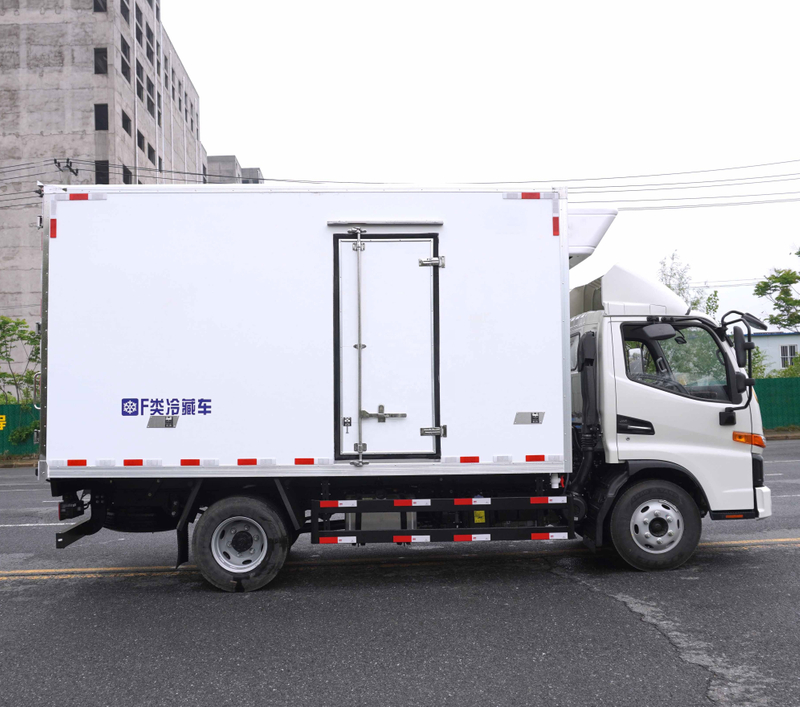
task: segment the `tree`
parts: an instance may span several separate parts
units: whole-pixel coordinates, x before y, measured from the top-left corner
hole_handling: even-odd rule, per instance
[[[796,332],[800,331],[800,293],[795,286],[800,282],[800,273],[790,269],[773,269],[769,275],[755,286],[754,293],[757,297],[765,298],[772,303],[775,313],[767,316],[767,322],[782,329]],[[800,256],[800,250],[794,254]]]
[[[696,310],[704,312],[713,318],[716,316],[719,305],[719,298],[717,290],[708,295],[705,288],[695,288],[690,285],[690,266],[682,262],[677,251],[673,251],[670,257],[661,260],[660,265],[658,279],[670,289],[681,297],[691,310]]]
[[[25,319],[15,319],[0,315],[0,403],[29,403],[33,401],[34,380],[40,360],[40,336],[31,330]]]
[[[757,346],[751,351],[752,363],[752,377],[755,379],[762,379],[768,377],[767,370],[767,355]]]

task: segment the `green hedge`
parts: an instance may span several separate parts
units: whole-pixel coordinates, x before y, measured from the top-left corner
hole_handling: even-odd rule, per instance
[[[756,379],[755,388],[762,415],[764,429],[772,429],[800,424],[800,378],[779,378],[775,379]]]
[[[4,427],[0,431],[0,455],[33,455],[38,454],[38,444],[34,444],[34,437],[32,431],[23,442],[16,444],[12,443],[12,433],[19,428],[29,426],[34,422],[39,420],[39,411],[29,405],[13,405],[0,405],[0,427]],[[2,423],[5,418],[5,424]]]

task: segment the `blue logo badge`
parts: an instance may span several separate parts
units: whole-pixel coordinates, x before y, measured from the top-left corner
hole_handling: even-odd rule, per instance
[[[122,399],[122,416],[135,416],[139,415],[139,408],[138,399],[134,398],[129,398],[125,399]]]

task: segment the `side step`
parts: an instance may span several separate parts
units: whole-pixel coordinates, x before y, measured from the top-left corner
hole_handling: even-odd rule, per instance
[[[411,543],[416,542],[472,542],[500,540],[547,540],[575,538],[574,525],[574,511],[571,497],[565,495],[528,497],[425,499],[376,499],[312,500],[311,523],[311,544]],[[407,514],[412,513],[441,512],[469,512],[476,511],[532,511],[531,525],[520,527],[495,526],[447,528],[409,528]],[[400,513],[402,527],[398,529],[360,530],[330,530],[330,515],[343,512],[356,514],[369,513]],[[558,525],[547,525],[545,517],[550,510],[561,511],[563,523]]]

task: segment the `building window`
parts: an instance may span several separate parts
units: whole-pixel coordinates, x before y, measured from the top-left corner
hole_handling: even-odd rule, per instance
[[[140,100],[144,101],[144,74],[143,67],[137,59],[136,66],[137,83],[136,90],[137,94]]]
[[[160,91],[157,95],[157,123],[159,127],[161,127],[162,121],[162,100]]]
[[[151,146],[148,142],[147,151],[147,155],[150,162],[155,165],[156,163],[156,157],[155,150],[152,145]]]
[[[161,47],[159,42],[156,42],[156,47],[157,69],[157,76],[160,76],[161,72]]]
[[[167,92],[167,96],[169,93],[169,65],[168,58],[164,56],[164,86]]]
[[[108,104],[94,104],[95,130],[102,131],[106,131],[109,129],[108,118]]]
[[[203,182],[204,184],[207,183],[207,169],[206,165],[203,165],[202,171],[203,175]]]
[[[94,73],[103,75],[108,73],[108,53],[107,48],[94,48]]]
[[[123,165],[122,172],[122,178],[124,184],[132,184],[133,182],[132,173],[127,167]]]
[[[155,9],[155,12],[156,20],[160,22],[160,6],[157,2]]]
[[[126,79],[130,84],[131,80],[130,53],[130,46],[127,42],[124,37],[121,37],[121,72]]]
[[[159,172],[163,172],[163,161],[161,157],[159,157],[158,160],[158,168]]]
[[[130,25],[130,9],[129,4],[127,0],[120,0],[120,12],[123,18],[128,25]]]
[[[109,160],[95,160],[95,184],[109,184]]]
[[[184,117],[187,122],[188,122],[189,118],[188,93],[184,91]]]
[[[154,85],[149,76],[146,80],[147,86],[147,109],[151,116],[155,117]]]
[[[171,75],[172,82],[172,86],[171,93],[173,102],[174,101],[176,96],[175,95],[175,82],[176,84],[175,72],[176,71],[172,70]]]
[[[144,47],[143,40],[143,29],[142,31],[143,17],[142,12],[137,3],[135,6],[136,26],[135,31],[136,39],[140,46]]]
[[[146,23],[146,52],[148,60],[153,64],[155,63],[154,40],[154,34],[151,27],[150,27],[149,23]]]
[[[122,126],[126,133],[132,136],[132,125],[130,117],[122,110]]]
[[[781,368],[785,369],[791,367],[797,354],[797,345],[783,345],[780,347],[781,351]]]
[[[94,12],[107,12],[107,0],[94,0],[93,5]],[[104,182],[107,183],[109,182]]]
[[[153,8],[153,0],[147,0],[147,1],[151,8]]]
[[[140,150],[144,152],[145,148],[145,139],[143,135],[140,131],[137,131],[137,144]]]

